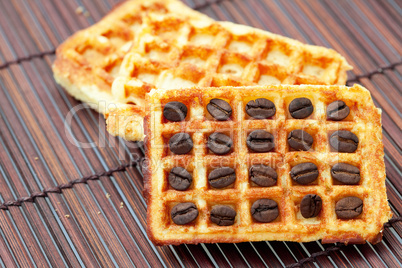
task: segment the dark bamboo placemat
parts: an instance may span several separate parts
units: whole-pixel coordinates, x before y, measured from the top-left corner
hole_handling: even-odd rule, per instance
[[[99,20],[118,0],[0,0],[0,257],[0,266],[14,267],[47,266],[160,267],[214,267],[266,267],[290,266],[327,267],[339,266],[374,267],[402,267],[402,225],[399,218],[386,225],[383,242],[375,245],[323,245],[319,242],[304,243],[268,242],[229,244],[210,244],[155,247],[149,242],[145,233],[145,203],[141,193],[143,188],[142,176],[137,164],[143,155],[141,144],[127,142],[107,135],[102,117],[70,97],[52,78],[51,66],[55,47],[74,32]],[[342,53],[355,68],[349,75],[349,84],[360,83],[370,90],[377,106],[382,108],[388,195],[395,217],[401,216],[402,208],[401,112],[402,108],[401,76],[402,2],[398,0],[357,0],[353,1],[311,0],[280,1],[276,0],[187,0],[190,6],[216,19],[233,21],[264,29],[309,43],[331,47]],[[78,15],[76,11],[79,6],[84,6],[84,12]],[[71,120],[71,128],[65,128],[66,118]],[[77,107],[72,117],[67,116],[73,107]]]

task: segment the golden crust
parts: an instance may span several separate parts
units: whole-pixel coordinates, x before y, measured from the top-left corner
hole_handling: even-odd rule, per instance
[[[124,103],[138,106],[135,111],[145,110],[145,93],[154,88],[202,86],[234,86],[277,83],[290,84],[344,84],[346,80],[346,73],[351,67],[342,56],[330,49],[303,44],[295,40],[250,27],[226,22],[218,22],[186,6],[178,0],[134,0],[124,2],[115,8],[98,23],[73,35],[57,48],[53,69],[55,80],[77,99],[88,103],[99,112],[107,115],[108,131],[114,135],[120,135],[129,140],[142,140],[143,129],[136,123],[130,125],[116,126],[120,116],[115,104]],[[205,68],[199,68],[196,60],[192,62],[191,57],[200,57],[210,64]],[[244,72],[241,78],[230,72],[238,70],[239,66]],[[128,116],[127,109],[122,105],[121,116]],[[133,113],[135,123],[143,112]],[[125,87],[131,79],[133,86]],[[128,127],[133,131],[127,131],[122,127]],[[213,38],[214,42],[208,43],[209,38]],[[115,112],[107,111],[111,106]],[[121,82],[116,82],[119,75]],[[154,74],[156,78],[151,81]],[[114,81],[113,92],[111,88]],[[152,53],[156,55],[154,59]]]
[[[321,239],[323,243],[343,242],[348,243],[380,242],[383,225],[392,215],[387,200],[385,184],[385,171],[381,124],[381,111],[375,107],[369,92],[361,86],[356,85],[350,88],[345,86],[278,85],[276,86],[249,87],[195,88],[190,89],[152,90],[147,96],[148,106],[145,121],[145,145],[148,166],[145,170],[145,195],[148,203],[147,220],[147,231],[150,238],[156,245],[191,243],[233,242],[275,240],[306,242]],[[253,221],[249,212],[252,201],[260,198],[271,198],[278,202],[280,213],[279,219],[271,223],[258,223]],[[278,175],[278,185],[266,188],[252,187],[249,182],[247,171],[251,163],[255,164],[264,163],[276,168]],[[352,131],[359,137],[359,146],[354,154],[331,152],[327,137],[333,132],[341,129]],[[249,153],[245,143],[247,133],[255,129],[266,129],[275,136],[275,151],[268,153]],[[277,109],[276,115],[270,120],[251,120],[247,118],[243,108],[248,101],[264,96],[274,102]],[[210,189],[207,182],[207,173],[219,163],[236,168],[236,181],[233,186],[222,190]],[[339,162],[349,163],[359,167],[361,176],[361,182],[355,186],[338,185],[333,183],[330,173],[330,167]],[[320,174],[317,184],[302,186],[292,184],[289,173],[292,166],[306,161],[315,163],[318,167]],[[230,133],[234,142],[234,152],[224,156],[218,156],[208,153],[204,145],[208,135],[217,130]],[[363,212],[357,219],[343,220],[337,218],[334,209],[336,201],[347,196],[357,196],[363,200]],[[170,209],[174,204],[191,200],[197,205],[199,215],[195,222],[183,226],[175,225],[170,218]],[[176,191],[168,186],[166,175],[173,166],[183,166],[193,174],[193,183],[188,191]],[[308,152],[289,151],[286,139],[288,133],[295,128],[302,128],[314,137],[313,149]],[[209,117],[205,107],[211,98],[223,98],[231,104],[233,111],[233,118],[226,122],[217,122]],[[238,212],[233,226],[223,227],[213,224],[209,219],[209,211],[215,204],[226,204],[232,206]],[[169,137],[178,132],[189,132],[194,142],[193,150],[188,155],[174,155],[165,147]],[[303,96],[313,101],[314,113],[306,120],[291,119],[287,113],[288,104],[294,98]],[[305,219],[300,215],[299,208],[300,201],[303,195],[312,193],[320,195],[323,201],[323,209],[317,218]],[[168,123],[163,120],[161,106],[170,101],[182,101],[188,108],[188,115],[184,122]],[[341,122],[326,121],[326,106],[337,99],[344,101],[351,109],[350,115]]]

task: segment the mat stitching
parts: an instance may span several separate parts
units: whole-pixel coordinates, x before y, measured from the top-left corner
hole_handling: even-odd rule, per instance
[[[401,61],[395,62],[391,64],[377,68],[377,69],[361,75],[356,75],[355,78],[349,80],[345,83],[358,82],[363,78],[367,78],[371,79],[372,76],[378,74],[382,74],[387,70],[392,70],[398,66],[402,64],[402,59]]]
[[[19,64],[22,62],[28,61],[32,60],[36,58],[42,58],[45,56],[51,55],[55,54],[55,49],[51,50],[33,54],[19,58],[16,59],[11,61],[6,62],[0,65],[0,70],[7,68],[11,65],[18,64]]]
[[[337,244],[337,245],[329,247],[327,249],[312,254],[308,257],[302,259],[294,263],[287,266],[285,268],[303,267],[304,264],[317,261],[316,258],[322,256],[327,256],[332,252],[340,250],[344,247],[346,247],[346,245],[342,244]],[[400,215],[399,217],[395,217],[391,219],[386,223],[384,224],[384,228],[387,228],[393,226],[391,225],[398,222],[402,222],[402,218]]]
[[[85,184],[89,181],[99,180],[102,176],[112,176],[114,172],[119,172],[126,171],[128,167],[136,166],[139,163],[134,161],[133,162],[125,164],[120,165],[114,168],[98,173],[70,181],[67,183],[58,185],[54,187],[50,187],[45,189],[40,192],[36,192],[27,197],[23,197],[16,199],[18,200],[4,202],[0,206],[0,210],[7,210],[11,206],[21,206],[23,203],[28,202],[33,203],[37,197],[47,197],[49,193],[56,193],[60,194],[65,189],[69,189],[73,188],[77,184]]]
[[[210,6],[214,4],[220,4],[218,3],[229,1],[227,2],[231,2],[234,0],[215,0],[217,1],[209,2],[208,1],[204,4],[202,4],[194,7],[193,9],[197,10],[205,8]]]

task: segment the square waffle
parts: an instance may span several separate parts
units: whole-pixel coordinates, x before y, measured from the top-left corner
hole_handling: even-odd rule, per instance
[[[272,86],[232,87],[153,90],[147,95],[148,106],[145,121],[145,139],[147,163],[145,170],[145,194],[148,206],[147,215],[148,236],[157,245],[192,243],[233,242],[273,240],[305,242],[321,239],[323,243],[341,242],[346,243],[363,243],[367,241],[374,243],[381,241],[383,224],[393,216],[387,202],[381,124],[381,111],[375,107],[369,92],[361,86],[272,85]],[[244,111],[248,102],[260,98],[269,99],[276,107],[276,113],[267,119],[256,119]],[[248,145],[248,137],[254,130],[264,130],[272,134],[274,147],[263,153]],[[268,186],[261,186],[250,179],[252,165],[265,165],[274,170],[277,175],[276,181]],[[208,145],[211,134],[216,132],[224,133],[232,140],[230,152],[220,155],[216,154]],[[353,152],[340,146],[335,148],[332,142],[333,133],[341,130],[353,132],[358,140]],[[358,169],[359,181],[347,182],[334,178],[333,167],[340,163],[351,165]],[[313,142],[304,152],[292,148],[289,137],[290,133],[299,128],[312,136]],[[312,113],[301,119],[295,119],[289,109],[294,100],[301,97],[308,98],[314,107]],[[294,179],[295,166],[307,162],[315,164],[319,176],[307,183]],[[227,120],[217,121],[209,110],[213,99],[222,99],[230,105],[232,112]],[[229,167],[236,173],[234,182],[217,187],[212,172],[221,167]],[[338,100],[342,100],[350,112],[339,121],[327,119],[328,105]],[[257,216],[263,216],[268,206],[253,209],[253,204],[260,199],[269,199],[276,204],[276,216],[264,222]],[[321,203],[312,215],[306,215],[302,201],[307,194],[321,197]],[[189,151],[182,149],[184,139],[174,145],[172,136],[185,132],[193,140]],[[171,101],[180,102],[188,109],[179,108],[183,115],[180,121],[172,122]],[[350,197],[358,198],[362,203],[354,208],[344,200]],[[171,179],[172,169],[178,167],[187,170],[178,172]],[[344,215],[346,209],[356,214],[346,219]],[[350,146],[347,140],[343,145]],[[180,179],[178,186],[175,177]],[[220,206],[230,207],[224,210]],[[189,173],[192,179],[188,181]]]
[[[176,88],[233,86],[279,84],[344,84],[346,80],[346,71],[351,68],[343,57],[331,49],[303,44],[295,40],[257,29],[228,22],[220,22],[201,19],[192,16],[194,11],[182,8],[183,14],[149,14],[144,20],[144,26],[138,34],[135,42],[123,60],[118,77],[114,81],[112,88],[112,94],[117,102],[131,104],[131,106],[123,106],[108,110],[106,114],[108,131],[114,135],[122,136],[128,140],[142,140],[143,136],[142,120],[144,114],[145,94],[153,88],[163,89]]]

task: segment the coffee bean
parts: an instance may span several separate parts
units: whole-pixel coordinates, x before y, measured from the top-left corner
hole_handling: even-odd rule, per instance
[[[338,121],[345,119],[349,114],[350,110],[348,106],[343,101],[339,100],[337,100],[328,105],[327,110],[327,119]]]
[[[211,99],[207,107],[208,112],[216,119],[220,121],[223,121],[229,119],[232,113],[232,109],[228,102],[225,101],[221,99]]]
[[[352,165],[344,163],[337,163],[332,167],[331,172],[332,177],[343,184],[352,185],[358,184],[360,180],[360,169]]]
[[[341,130],[334,132],[330,137],[330,144],[336,151],[341,152],[352,153],[356,151],[358,146],[359,140],[357,136],[353,133],[349,131],[345,130]]]
[[[218,225],[223,226],[229,226],[234,224],[235,219],[236,215],[236,211],[231,207],[223,205],[217,205],[212,208],[210,215],[210,218],[212,222]]]
[[[274,136],[270,133],[264,130],[254,130],[249,134],[247,138],[246,143],[249,149],[258,152],[266,152],[270,151],[275,147],[274,140]]]
[[[317,167],[314,163],[308,162],[304,163],[302,163],[295,166],[291,169],[290,174],[292,179],[296,182],[300,184],[305,185],[310,183],[314,181],[318,178],[319,172]]]
[[[235,171],[233,168],[227,167],[222,167],[220,168],[214,169],[208,176],[208,180],[210,185],[215,188],[223,188],[231,184],[235,181],[236,177]]]
[[[322,206],[322,200],[320,196],[313,194],[309,194],[305,196],[304,196],[300,204],[300,209],[301,213],[304,218],[310,218],[315,217],[320,213]]]
[[[337,202],[335,207],[335,211],[339,219],[350,219],[358,217],[362,212],[363,210],[363,202],[360,198],[356,197],[345,197]]]
[[[183,191],[188,189],[192,182],[192,175],[185,169],[181,167],[175,167],[171,169],[171,170],[168,177],[169,183],[172,188]]]
[[[176,134],[170,138],[169,143],[169,147],[172,152],[176,154],[185,154],[189,152],[190,152],[193,147],[193,142],[191,136],[187,133],[178,133]]]
[[[188,202],[184,203],[180,203],[173,207],[171,211],[171,217],[174,223],[180,225],[184,225],[189,223],[196,219],[199,213],[197,208],[195,204],[191,202]]]
[[[308,151],[311,147],[313,143],[314,140],[312,136],[306,132],[302,130],[298,129],[291,131],[288,136],[288,143],[290,147],[296,150],[303,151]]]
[[[173,101],[168,103],[164,106],[163,113],[164,117],[168,120],[176,122],[184,120],[187,115],[187,107],[183,103],[175,101]]]
[[[273,116],[276,112],[276,108],[273,102],[267,99],[263,98],[257,98],[259,99],[249,101],[247,104],[245,109],[247,114],[252,117],[256,119],[265,119]]]
[[[266,223],[274,221],[279,215],[279,211],[277,202],[273,200],[269,199],[260,199],[256,201],[252,204],[251,210],[251,214],[254,219],[259,222],[263,222]]]
[[[258,185],[263,187],[267,187],[275,185],[277,182],[277,175],[276,171],[272,168],[268,166],[261,164],[257,165],[255,165],[251,166],[249,172],[251,181],[252,181]]]
[[[233,145],[232,139],[228,136],[222,133],[216,132],[215,132],[208,137],[207,146],[210,150],[216,154],[220,155],[227,154],[231,149]]]
[[[296,98],[290,103],[289,107],[289,111],[292,117],[298,119],[302,119],[307,117],[313,113],[314,108],[311,101],[307,98]]]

